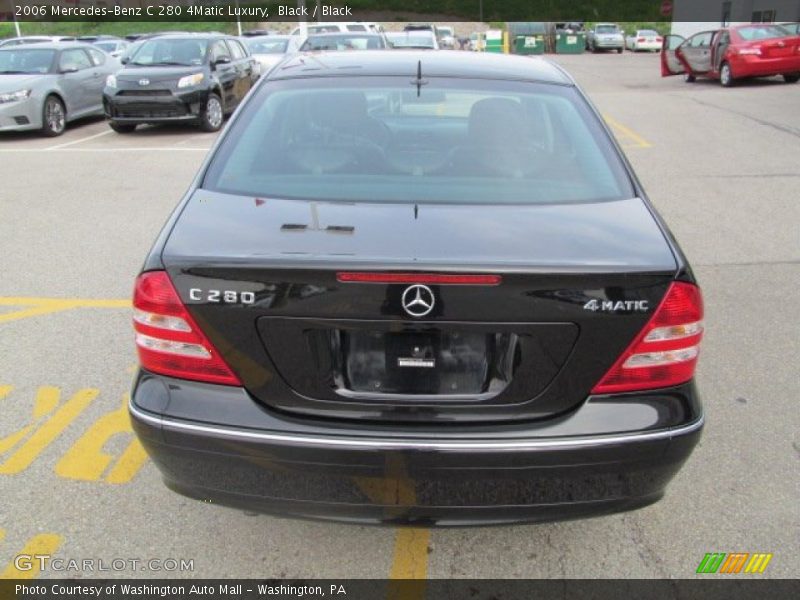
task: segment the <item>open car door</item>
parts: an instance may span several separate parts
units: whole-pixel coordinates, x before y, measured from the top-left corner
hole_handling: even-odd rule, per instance
[[[684,65],[676,55],[676,49],[686,40],[682,36],[676,35],[666,35],[663,39],[661,54],[661,73],[662,77],[680,74],[685,72]]]

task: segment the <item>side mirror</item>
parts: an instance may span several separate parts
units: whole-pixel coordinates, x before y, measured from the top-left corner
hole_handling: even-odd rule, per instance
[[[231,58],[226,56],[222,56],[224,57],[220,57],[214,61],[213,60],[212,66],[215,67],[225,64],[230,64],[231,62]]]
[[[120,63],[123,65],[125,65],[129,63],[130,61],[130,57],[125,56],[120,59]]]
[[[61,68],[60,71],[62,74],[66,74],[75,73],[79,71],[80,70],[76,67],[64,67],[66,68]]]

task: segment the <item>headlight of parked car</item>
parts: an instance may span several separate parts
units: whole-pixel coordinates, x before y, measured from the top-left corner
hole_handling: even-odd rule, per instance
[[[117,80],[114,74],[108,75],[106,81],[105,85],[108,87],[113,88],[117,88]]]
[[[0,103],[7,103],[27,99],[31,94],[31,89],[26,89],[8,93],[0,93]]]
[[[197,73],[197,74],[186,76],[181,78],[178,82],[178,88],[184,88],[193,86],[197,85],[203,81],[204,77],[204,73]]]

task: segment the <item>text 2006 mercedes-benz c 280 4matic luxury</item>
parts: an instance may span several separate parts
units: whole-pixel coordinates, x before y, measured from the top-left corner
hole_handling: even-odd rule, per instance
[[[276,66],[252,92],[227,127],[150,252],[135,284],[134,325],[140,364],[129,406],[136,432],[172,490],[200,500],[268,513],[375,523],[459,525],[572,518],[639,508],[658,500],[699,439],[704,415],[693,380],[703,328],[702,298],[686,259],[652,206],[600,116],[566,73],[545,60],[449,52],[380,51],[297,55]]]

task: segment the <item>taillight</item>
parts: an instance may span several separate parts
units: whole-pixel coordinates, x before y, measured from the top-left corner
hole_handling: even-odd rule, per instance
[[[699,345],[703,332],[703,306],[701,293],[698,287],[689,283],[673,282],[650,320],[610,369],[593,389],[591,394],[601,394],[663,388],[687,382],[693,377],[699,351]]]
[[[640,37],[641,38],[637,38],[637,42],[645,42],[646,40],[646,38]]]
[[[225,362],[188,313],[166,272],[154,271],[141,274],[136,281],[133,301],[134,311],[133,322],[136,335],[136,343],[141,366],[148,371],[178,378],[228,385],[242,385],[239,379]]]

